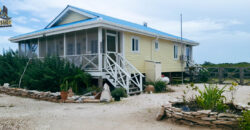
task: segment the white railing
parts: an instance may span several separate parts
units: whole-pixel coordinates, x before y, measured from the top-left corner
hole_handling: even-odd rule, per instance
[[[121,67],[121,66],[116,63],[108,54],[104,54],[104,60],[105,66],[104,68],[110,77],[107,77],[107,78],[111,84],[115,87],[116,87],[120,86],[125,88],[127,91],[128,93],[129,91],[129,83],[130,85],[129,81],[131,78],[131,76],[125,71]]]
[[[98,54],[96,53],[92,54],[88,54],[74,55],[69,55],[65,57],[67,61],[68,60],[70,63],[74,63],[77,66],[81,66],[81,68],[87,71],[97,71],[98,69]]]
[[[123,69],[127,72],[130,74],[128,75],[132,75],[131,80],[132,83],[136,85],[136,86],[140,88],[140,90],[141,92],[143,88],[142,87],[142,82],[143,84],[142,78],[145,76],[138,70],[136,69],[138,68],[136,68],[124,57],[120,54],[118,52],[117,57],[118,62]]]
[[[201,64],[196,64],[193,60],[189,60],[187,61],[188,67],[192,67],[197,68],[195,70],[197,73],[201,71],[208,71],[208,70],[200,65]]]

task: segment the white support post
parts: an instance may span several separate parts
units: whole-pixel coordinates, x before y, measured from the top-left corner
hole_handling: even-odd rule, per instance
[[[124,36],[124,32],[120,32],[120,38],[121,36],[120,40],[121,48],[122,53],[121,51],[122,56],[126,57],[125,56],[125,44],[124,40],[125,42]]]
[[[64,58],[66,58],[66,36],[64,32]]]
[[[38,48],[37,46],[38,52],[38,58],[40,58],[40,39],[38,37],[37,41],[38,39]]]
[[[140,75],[139,74],[140,80],[140,90],[142,93],[143,89],[142,80],[142,76]]]
[[[46,48],[45,55],[46,58],[48,55],[48,48],[47,37],[45,35],[45,39],[46,45],[45,43],[46,47],[44,48]]]
[[[102,55],[101,51],[102,39],[102,28],[99,27],[98,30],[98,66],[99,66],[98,70],[101,71],[102,71]]]
[[[74,35],[75,43],[75,55],[77,55],[77,43],[76,32],[74,33],[75,37]]]

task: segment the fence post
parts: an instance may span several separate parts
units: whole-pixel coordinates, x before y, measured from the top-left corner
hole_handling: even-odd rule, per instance
[[[244,68],[241,67],[240,70],[240,85],[243,85],[244,83]]]
[[[219,67],[218,69],[219,73],[219,83],[222,84],[224,82],[222,80],[224,75],[223,74],[223,68]]]

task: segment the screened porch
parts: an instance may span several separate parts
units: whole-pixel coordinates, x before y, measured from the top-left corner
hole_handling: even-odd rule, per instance
[[[78,66],[81,66],[83,70],[90,71],[102,71],[103,67],[104,67],[103,62],[103,54],[106,53],[114,54],[122,52],[121,45],[121,38],[120,32],[112,31],[100,28],[94,28],[90,29],[60,34],[48,36],[44,36],[40,38],[33,39],[19,42],[19,49],[20,55],[34,58],[35,57],[42,59],[45,57],[58,56],[66,59],[70,62]]]

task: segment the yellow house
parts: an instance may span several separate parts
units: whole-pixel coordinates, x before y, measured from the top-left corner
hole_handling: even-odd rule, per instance
[[[62,57],[75,64],[80,66],[98,80],[101,86],[103,79],[106,80],[115,87],[124,87],[130,95],[142,91],[143,81],[145,76],[150,80],[156,80],[163,73],[176,73],[185,71],[185,68],[188,63],[192,63],[192,47],[200,44],[199,43],[163,32],[151,28],[146,25],[147,24],[141,25],[107,16],[105,15],[82,9],[68,5],[60,14],[43,29],[9,38],[11,42],[18,43],[20,55],[29,57],[42,59],[46,56],[57,56]]]

